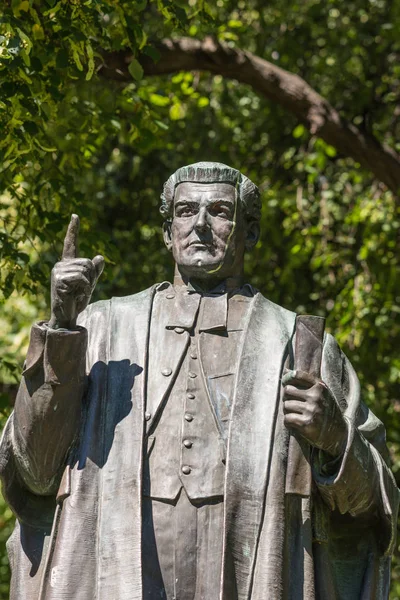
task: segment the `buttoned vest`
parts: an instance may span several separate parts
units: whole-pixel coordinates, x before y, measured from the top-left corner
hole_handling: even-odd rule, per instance
[[[194,359],[190,355],[196,356],[194,343],[189,348],[174,385],[153,432],[149,435],[147,444],[147,460],[145,464],[144,483],[144,494],[159,499],[175,499],[183,485],[189,498],[193,500],[199,500],[223,495],[225,471],[225,459],[224,444],[216,424],[216,416],[213,412],[206,392],[198,358]]]
[[[217,416],[211,404],[198,351],[199,334],[198,330],[188,341],[185,347],[183,359],[176,371],[164,376],[174,378],[170,391],[164,402],[148,436],[146,457],[144,467],[144,495],[159,499],[174,500],[183,486],[189,498],[193,500],[200,500],[223,495],[225,472],[225,444],[221,435]],[[165,320],[171,306],[170,299],[161,293],[155,299],[150,338],[150,361],[152,361],[151,349],[157,347],[160,328],[168,326]],[[191,313],[191,321],[195,322],[201,297],[197,295],[188,309]],[[176,343],[182,343],[182,336],[190,336],[181,326],[171,329],[175,335]],[[171,367],[164,367],[161,371],[168,374]]]
[[[247,317],[249,303],[253,294],[250,289],[229,299],[229,315],[221,309],[221,298],[203,298],[200,305],[200,295],[176,291],[171,286],[158,292],[154,300],[149,341],[149,375],[146,417],[147,421],[147,440],[143,478],[145,495],[161,499],[174,500],[183,485],[190,499],[199,500],[223,495],[226,447],[234,382],[244,323]]]

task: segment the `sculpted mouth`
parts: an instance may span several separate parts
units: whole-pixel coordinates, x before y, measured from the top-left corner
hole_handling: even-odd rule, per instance
[[[211,247],[211,245],[200,241],[194,241],[189,244],[189,247],[197,247],[201,249],[210,249]]]

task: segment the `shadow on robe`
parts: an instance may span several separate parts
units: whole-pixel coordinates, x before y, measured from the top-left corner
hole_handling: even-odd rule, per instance
[[[83,424],[80,434],[71,451],[66,468],[81,470],[91,461],[101,470],[106,463],[114,440],[115,427],[127,417],[132,409],[131,391],[135,383],[135,378],[142,373],[143,368],[127,360],[111,361],[107,364],[101,361],[94,364],[89,374],[87,388],[83,403]],[[7,472],[7,487],[3,490],[5,498],[17,515],[19,521],[7,545],[11,566],[24,566],[25,574],[29,569],[29,577],[34,577],[43,564],[43,560],[47,550],[57,506],[56,496],[37,496],[23,486],[16,467],[9,443],[8,460],[3,470]],[[107,389],[112,387],[119,392],[112,397],[118,398],[118,402],[109,403],[102,407],[102,401],[107,395]],[[60,469],[60,480],[65,468]],[[103,414],[104,408],[107,414]]]

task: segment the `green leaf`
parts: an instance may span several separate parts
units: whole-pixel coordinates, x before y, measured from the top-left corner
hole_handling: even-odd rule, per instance
[[[85,78],[87,82],[88,81],[92,78],[94,72],[95,66],[93,49],[92,46],[88,40],[86,43],[86,50],[88,58],[88,70]]]
[[[293,131],[292,134],[295,139],[302,137],[306,130],[304,126],[305,125],[299,124]]]
[[[32,28],[32,32],[33,36],[36,40],[41,40],[45,38],[45,35],[43,29],[40,24],[36,23],[35,23]]]
[[[21,78],[28,84],[32,84],[32,80],[30,78],[26,73],[23,68],[18,68],[18,72]]]
[[[179,120],[184,118],[186,113],[186,111],[184,105],[180,103],[177,103],[172,106],[171,107],[169,113],[171,120]]]
[[[25,50],[21,50],[20,52],[20,56],[21,56],[24,62],[27,67],[30,67],[31,63],[30,58],[26,51]]]
[[[144,72],[142,67],[138,61],[137,59],[133,58],[132,59],[129,65],[128,70],[131,75],[135,80],[140,81],[142,80]]]
[[[229,20],[228,23],[228,27],[233,28],[241,28],[243,25],[242,21],[238,20]]]
[[[48,152],[56,152],[58,148],[54,147],[47,147],[42,144],[37,138],[34,138],[33,140],[35,144],[37,144],[43,151]]]
[[[80,57],[80,47],[74,41],[70,40],[69,39],[72,53],[72,56],[77,68],[79,71],[83,71],[83,66]]]
[[[199,108],[203,108],[209,105],[209,99],[206,97],[200,97],[198,100],[197,104]]]
[[[169,128],[167,124],[159,120],[155,120],[156,125],[161,129],[166,130],[170,129]]]
[[[13,12],[15,17],[20,17],[20,13],[23,12],[28,12],[30,7],[29,5],[29,1],[27,0],[12,0],[11,4]]]
[[[149,99],[151,103],[157,106],[164,107],[170,104],[170,100],[168,97],[157,94],[152,93],[149,95]]]
[[[19,35],[23,43],[24,50],[28,56],[30,52],[32,47],[32,42],[30,38],[19,28],[16,28]],[[29,7],[29,2],[28,5]]]
[[[330,145],[326,145],[325,150],[326,154],[330,157],[335,157],[337,154],[336,148]]]
[[[153,59],[154,62],[158,62],[161,56],[160,52],[154,47],[149,45],[148,45],[143,48],[143,53]]]

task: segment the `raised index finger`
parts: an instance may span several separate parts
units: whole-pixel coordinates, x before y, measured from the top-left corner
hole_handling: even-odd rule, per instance
[[[80,224],[79,217],[75,214],[71,214],[71,220],[68,227],[64,242],[62,257],[62,260],[69,259],[77,258],[78,254],[78,236]]]

